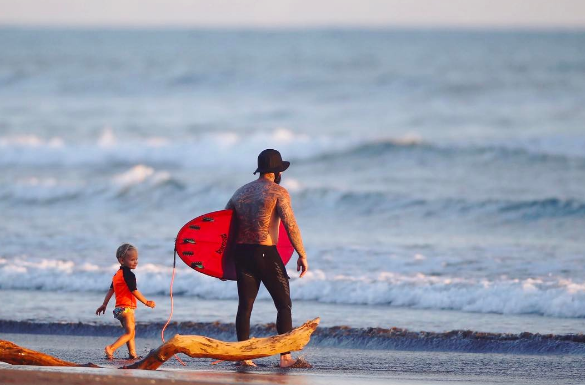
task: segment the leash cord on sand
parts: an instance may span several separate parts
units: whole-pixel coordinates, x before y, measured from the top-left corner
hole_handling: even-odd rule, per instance
[[[164,334],[165,330],[169,324],[172,318],[174,308],[173,291],[173,285],[175,276],[176,268],[176,257],[177,253],[175,248],[174,255],[173,266],[173,270],[170,287],[170,288],[171,310],[169,318],[163,328],[161,332],[161,338],[163,343],[165,343]],[[186,364],[176,355],[173,356],[184,366],[186,366]]]

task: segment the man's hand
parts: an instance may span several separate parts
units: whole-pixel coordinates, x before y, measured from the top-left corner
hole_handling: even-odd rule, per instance
[[[96,315],[100,316],[100,313],[105,314],[105,312],[107,305],[103,304],[96,310]]]
[[[305,275],[308,270],[308,263],[306,257],[305,258],[299,257],[297,261],[297,271],[301,271],[301,273],[299,277],[301,278]]]

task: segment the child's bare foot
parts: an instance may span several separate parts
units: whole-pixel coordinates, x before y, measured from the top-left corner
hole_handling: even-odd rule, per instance
[[[109,347],[111,346],[106,346],[104,350],[106,355],[106,358],[111,360],[112,358],[113,360],[113,350]]]
[[[140,357],[135,353],[129,353],[128,359],[135,359],[142,358]]]

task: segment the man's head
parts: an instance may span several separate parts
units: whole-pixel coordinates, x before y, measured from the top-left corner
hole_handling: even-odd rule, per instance
[[[281,154],[277,150],[271,149],[266,149],[259,154],[258,159],[258,166],[254,174],[258,173],[262,174],[275,173],[275,178],[280,178],[280,173],[284,171],[290,166],[290,162],[282,160]]]

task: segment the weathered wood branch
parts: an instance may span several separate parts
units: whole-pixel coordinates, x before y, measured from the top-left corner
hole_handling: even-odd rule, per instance
[[[152,351],[142,360],[124,368],[133,369],[155,370],[174,355],[180,352],[194,358],[210,358],[233,361],[238,361],[265,357],[291,351],[301,350],[309,341],[312,334],[318,326],[320,319],[316,318],[285,334],[264,338],[260,338],[239,342],[225,342],[201,336],[177,335],[156,349]],[[92,364],[86,364],[82,365],[62,360],[43,353],[25,348],[8,341],[0,340],[0,361],[14,365],[60,366],[78,367],[82,366],[99,367]]]
[[[134,369],[155,370],[174,355],[180,352],[194,358],[211,358],[230,361],[239,361],[270,356],[290,351],[301,350],[310,340],[312,334],[318,326],[320,319],[316,318],[285,334],[264,338],[252,339],[240,342],[226,342],[201,336],[188,336],[176,335],[170,340],[151,352],[142,360],[126,367],[128,369]]]
[[[82,365],[62,360],[46,354],[25,348],[8,341],[0,340],[0,361],[14,365],[24,365],[47,366],[65,366],[72,367],[87,366],[91,364]]]

